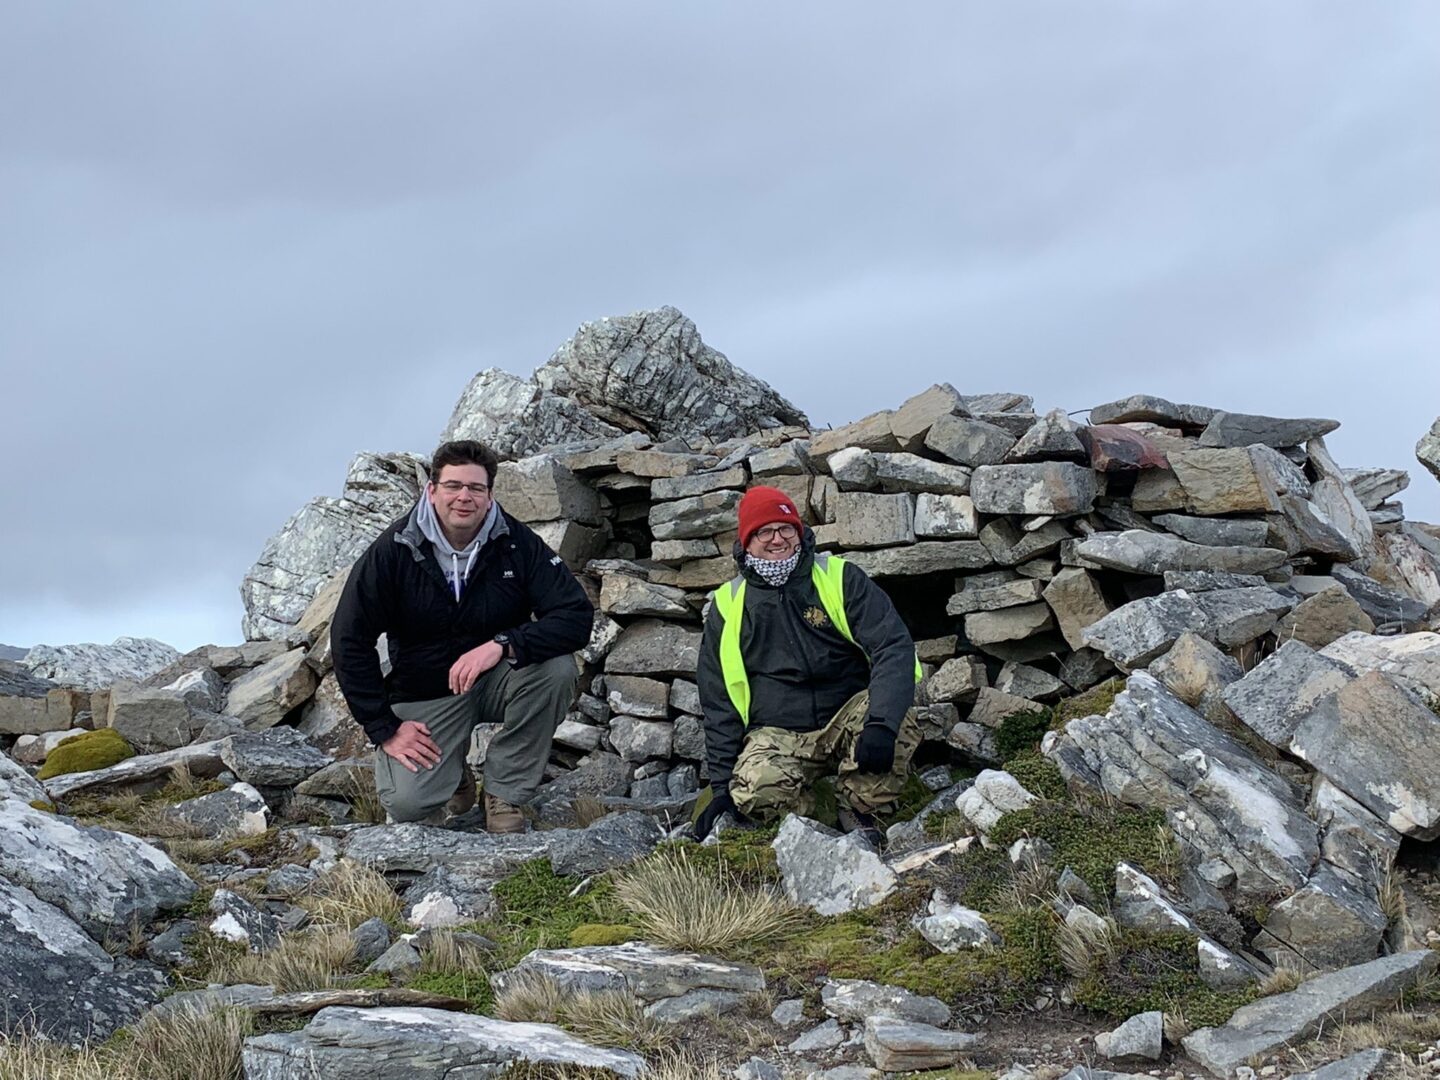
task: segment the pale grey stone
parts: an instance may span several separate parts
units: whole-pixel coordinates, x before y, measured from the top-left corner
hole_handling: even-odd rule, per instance
[[[921,541],[906,547],[866,551],[847,552],[845,559],[854,563],[872,577],[910,576],[931,574],[956,570],[981,568],[992,564],[992,558],[983,544],[978,541]]]
[[[320,682],[313,697],[303,708],[300,721],[296,726],[313,746],[338,758],[348,758],[367,753],[373,749],[373,744],[350,712],[336,677],[331,670]]]
[[[775,447],[757,451],[749,457],[748,463],[752,476],[758,479],[766,477],[785,475],[806,475],[810,470],[807,440],[792,440]]]
[[[160,811],[164,818],[185,826],[199,836],[213,839],[225,837],[257,835],[265,831],[269,822],[269,808],[262,796],[249,783],[237,782],[228,789],[186,800]]]
[[[1321,842],[1321,855],[1329,863],[1352,874],[1360,881],[1380,882],[1393,864],[1400,848],[1401,836],[1363,806],[1322,777],[1317,777],[1312,787],[1309,806],[1310,815],[1324,830]]]
[[[865,1048],[875,1065],[884,1072],[896,1072],[942,1068],[953,1065],[973,1049],[979,1041],[979,1035],[947,1030],[916,1022],[882,1017],[870,1017],[865,1020]]]
[[[992,585],[982,585],[972,579],[966,582],[964,588],[952,596],[946,605],[946,614],[959,615],[983,611],[991,611],[1023,605],[1032,605],[1041,599],[1044,589],[1044,583],[1031,579],[1023,579]]]
[[[1084,648],[1084,630],[1105,616],[1111,609],[1094,577],[1083,568],[1067,567],[1056,574],[1043,588],[1043,597],[1054,613],[1056,624],[1071,649]]]
[[[1300,723],[1323,697],[1338,691],[1355,678],[1354,672],[1297,641],[1288,641],[1244,676],[1224,689],[1221,698],[1237,717],[1265,740],[1280,749],[1288,749]]]
[[[624,761],[635,762],[669,757],[673,743],[673,726],[666,722],[640,719],[624,715],[613,718],[610,724],[610,740],[616,751]]]
[[[298,624],[318,591],[340,570],[351,565],[386,527],[416,504],[424,484],[425,461],[416,455],[359,453],[350,463],[341,498],[317,497],[298,510],[266,543],[240,585],[246,613],[241,627],[247,639],[298,640]]]
[[[968,495],[949,495],[922,493],[916,499],[914,526],[916,535],[929,538],[948,539],[972,539],[978,537],[979,523],[973,502]]]
[[[1041,632],[1053,626],[1053,617],[1050,607],[1043,603],[1034,603],[990,611],[983,611],[967,614],[964,618],[965,635],[972,644],[980,646],[1001,642],[1020,640]]]
[[[1192,543],[1165,534],[1133,530],[1117,533],[1101,533],[1082,540],[1075,545],[1075,555],[1086,565],[1140,574],[1160,575],[1168,571],[1204,570],[1246,574],[1258,573],[1275,568],[1285,561],[1285,551],[1261,547],[1219,547]]]
[[[937,417],[924,438],[924,446],[950,461],[963,466],[993,465],[1000,463],[1016,441],[1016,437],[998,426],[979,420],[953,415]]]
[[[1440,479],[1440,418],[1437,418],[1429,430],[1417,443],[1415,450],[1418,461],[1438,479]]]
[[[994,730],[982,724],[966,721],[957,721],[948,728],[945,734],[945,742],[960,752],[964,759],[976,764],[987,766],[998,766],[1003,764],[996,744]]]
[[[600,727],[567,719],[558,726],[553,739],[558,744],[582,751],[592,751],[600,745],[602,733]]]
[[[1372,467],[1353,469],[1349,468],[1340,470],[1343,478],[1348,482],[1364,509],[1375,510],[1393,496],[1406,489],[1409,484],[1409,474],[1401,469]]]
[[[1366,1080],[1379,1069],[1390,1052],[1380,1047],[1359,1052],[1311,1071],[1291,1075],[1290,1080]]]
[[[964,466],[930,460],[911,453],[891,453],[875,452],[870,454],[869,462],[875,481],[883,492],[929,492],[939,494],[959,495],[968,493],[971,479],[971,470]]]
[[[7,1035],[29,1028],[56,1042],[73,1045],[106,1038],[116,1030],[134,1022],[158,1000],[167,987],[163,973],[148,965],[120,966],[58,907],[37,897],[31,890],[0,877],[0,1031]]]
[[[1313,438],[1327,434],[1340,426],[1339,421],[1315,418],[1290,419],[1219,411],[1212,418],[1199,438],[1202,447],[1246,447],[1255,443],[1277,448],[1297,446]]]
[[[984,663],[972,655],[948,660],[928,678],[925,684],[925,695],[928,703],[954,702],[973,698],[976,692],[986,685],[986,673]]]
[[[652,506],[649,516],[649,526],[655,539],[663,540],[706,538],[736,528],[736,513],[741,497],[739,491],[723,490],[670,502],[657,503]]]
[[[581,876],[599,873],[629,864],[651,852],[664,837],[664,832],[652,817],[636,811],[609,814],[581,830],[552,830],[548,853],[552,868],[556,874]]]
[[[1277,966],[1286,967],[1289,954],[1297,955],[1308,969],[1330,970],[1375,959],[1388,923],[1373,892],[1361,887],[1322,861],[1304,887],[1275,904],[1264,921],[1262,934],[1255,940],[1255,946],[1266,952]]]
[[[1296,730],[1289,750],[1402,834],[1428,841],[1440,835],[1440,799],[1435,798],[1433,781],[1440,766],[1440,717],[1413,693],[1381,671],[1369,671],[1318,702]]]
[[[1053,551],[1072,536],[1061,522],[1052,521],[1037,529],[1024,531],[1005,518],[998,518],[986,524],[980,531],[980,539],[995,561],[1004,566],[1016,566]]]
[[[325,766],[294,786],[296,793],[315,797],[352,798],[374,791],[374,756],[368,754],[363,757],[337,761]]]
[[[62,911],[96,941],[104,940],[109,931],[136,923],[145,927],[161,913],[184,907],[195,893],[195,885],[164,852],[131,835],[93,826],[81,826],[70,818],[37,810],[16,800],[0,801],[0,816],[6,824],[0,831],[0,877]]]
[[[173,749],[188,744],[195,738],[204,722],[194,708],[179,694],[173,691],[142,687],[126,681],[111,686],[105,725],[116,730],[141,753],[153,753]]]
[[[209,712],[221,712],[225,701],[226,685],[223,679],[213,670],[207,667],[200,667],[188,671],[159,689],[177,694],[193,707]]]
[[[889,896],[897,886],[897,877],[858,831],[843,835],[816,822],[791,814],[785,818],[773,844],[785,892],[792,902],[826,916],[873,906]]]
[[[925,391],[908,399],[891,414],[890,421],[891,430],[901,446],[908,451],[916,451],[924,446],[925,438],[931,428],[940,418],[951,415],[964,416],[968,411],[963,404],[959,393],[948,383],[934,385]]]
[[[596,610],[592,622],[591,636],[585,648],[580,651],[579,656],[587,663],[595,664],[604,660],[623,632],[623,628],[618,622],[606,615],[602,611]]]
[[[644,1059],[630,1051],[594,1047],[553,1024],[507,1022],[478,1015],[415,1007],[370,1009],[333,1006],[320,1010],[306,1027],[296,1032],[270,1034],[245,1039],[242,1055],[246,1080],[390,1080],[403,1076],[410,1080],[451,1080],[456,1077],[494,1075],[510,1062],[526,1062],[606,1069],[621,1077],[637,1077],[646,1070]]]
[[[1096,1050],[1101,1056],[1113,1061],[1157,1061],[1163,1053],[1164,1017],[1161,1011],[1149,1011],[1132,1016],[1115,1029],[1097,1035],[1095,1041]]]
[[[676,477],[658,477],[651,482],[650,491],[652,499],[659,501],[684,499],[726,489],[743,489],[750,476],[742,463],[728,468],[698,472]]]
[[[1069,515],[1088,513],[1092,508],[1096,494],[1095,474],[1087,467],[1065,462],[1044,462],[1039,464],[985,465],[975,469],[971,479],[971,495],[977,509],[984,514]]]
[[[960,793],[955,802],[955,808],[983,835],[993,828],[1004,814],[1027,808],[1036,801],[1036,797],[1007,772],[987,769],[979,773],[972,784]]]
[[[1166,591],[1185,591],[1191,593],[1197,593],[1227,589],[1255,588],[1266,584],[1265,578],[1259,575],[1239,574],[1217,571],[1191,570],[1189,571],[1167,571],[1163,574]]]
[[[1379,629],[1397,627],[1406,631],[1419,629],[1427,614],[1426,605],[1347,566],[1337,565],[1331,568],[1331,574],[1351,595]]]
[[[811,459],[824,459],[837,451],[847,447],[857,447],[873,451],[892,452],[900,449],[900,444],[891,428],[893,410],[882,410],[837,428],[812,433],[810,444]]]
[[[293,728],[273,728],[263,731],[241,733],[221,740],[220,756],[225,766],[241,780],[260,786],[293,786],[331,763],[331,757],[309,745],[302,734]]]
[[[1005,459],[1006,463],[1029,463],[1048,460],[1064,460],[1088,463],[1088,455],[1076,432],[1076,428],[1062,410],[1055,409],[1034,422],[1009,451]]]
[[[1265,521],[1249,519],[1225,519],[1194,517],[1176,514],[1160,514],[1152,519],[1154,523],[1190,542],[1208,546],[1225,547],[1262,547],[1266,545],[1269,528]]]
[[[872,490],[876,487],[877,479],[871,451],[858,446],[843,448],[832,454],[827,461],[827,466],[837,486],[837,492],[864,491]]]
[[[673,564],[699,559],[713,558],[719,555],[719,549],[714,540],[707,538],[702,539],[657,541],[651,545],[651,559],[657,562]]]
[[[1114,917],[1121,926],[1156,932],[1177,931],[1199,935],[1200,931],[1193,921],[1181,911],[1177,903],[1168,898],[1157,882],[1130,864],[1122,862],[1116,866],[1115,881]]]
[[[533,523],[531,527],[537,537],[569,567],[573,570],[583,566],[603,548],[607,534],[603,529],[594,528],[569,520]]]
[[[420,952],[411,941],[403,937],[395,941],[370,963],[366,967],[366,972],[393,974],[407,976],[418,971],[423,959]]]
[[[531,523],[567,519],[593,525],[602,520],[599,500],[594,488],[585,483],[551,454],[541,454],[514,461],[501,462],[495,477],[495,497],[511,515],[523,522]]]
[[[838,1021],[832,1018],[812,1028],[789,1043],[787,1048],[790,1052],[800,1054],[832,1049],[840,1045],[846,1039]]]
[[[669,685],[663,681],[639,676],[613,675],[606,676],[607,703],[613,712],[627,714],[633,717],[652,719],[666,719],[669,709]]]
[[[1241,680],[1244,674],[1238,663],[1200,635],[1186,631],[1165,654],[1150,664],[1148,671],[1174,694],[1209,720],[1215,722],[1229,716],[1229,708],[1222,698],[1226,688]]]
[[[1321,654],[1359,672],[1379,671],[1389,675],[1422,697],[1440,696],[1440,634],[1424,632],[1390,636],[1380,636],[1353,631],[1320,650]]]
[[[1172,828],[1199,859],[1216,858],[1234,869],[1235,905],[1270,902],[1303,886],[1319,856],[1318,828],[1305,812],[1299,789],[1281,777],[1247,747],[1209,723],[1146,672],[1132,674],[1107,714],[1069,720],[1063,733],[1050,733],[1042,743],[1042,751],[1052,758],[1071,785],[1101,790],[1125,804],[1165,811]]]
[[[271,660],[237,678],[229,687],[226,702],[226,714],[237,718],[251,730],[270,728],[281,722],[293,709],[302,704],[313,695],[319,680],[314,670],[305,663],[305,649],[295,649]]]
[[[152,638],[119,637],[110,645],[87,643],[57,646],[37,645],[29,649],[18,664],[35,676],[60,686],[89,690],[103,689],[120,680],[139,682],[175,663],[181,655],[172,647]]]
[[[753,1057],[746,1062],[737,1067],[733,1073],[735,1080],[783,1080],[783,1075],[777,1067],[757,1057]]]
[[[1054,676],[1032,665],[1013,662],[1005,663],[996,678],[995,688],[1005,693],[1033,701],[1053,700],[1066,690],[1065,684]]]
[[[942,953],[957,953],[966,949],[985,948],[1000,944],[1000,936],[993,931],[980,913],[951,901],[942,890],[936,889],[931,896],[924,914],[916,915],[911,924],[927,941]]]
[[[823,1007],[833,1017],[845,1023],[863,1022],[868,1016],[883,1016],[940,1026],[950,1021],[950,1009],[945,1003],[934,997],[918,995],[901,987],[854,979],[829,979],[822,985],[821,996]]]
[[[603,577],[600,598],[600,609],[609,615],[622,617],[647,616],[687,618],[695,614],[686,602],[684,590],[651,583],[646,579],[613,572]]]
[[[238,894],[223,888],[215,891],[207,908],[214,917],[208,924],[209,933],[229,941],[245,944],[250,952],[263,952],[275,947],[280,942],[281,930],[278,920],[266,912],[262,911]]]
[[[606,673],[649,675],[694,675],[697,667],[701,632],[671,622],[643,619],[625,628],[604,659]]]
[[[1095,424],[1119,424],[1141,421],[1185,429],[1203,429],[1214,417],[1217,410],[1203,406],[1172,403],[1165,399],[1149,395],[1133,395],[1126,398],[1095,407],[1090,410],[1090,423]]]
[[[641,942],[631,942],[619,945],[535,950],[525,956],[514,968],[491,974],[491,982],[498,993],[518,978],[537,975],[548,977],[566,991],[603,990],[627,990],[646,1004],[703,989],[750,993],[763,990],[767,984],[761,970],[753,965],[687,952],[669,950]]]
[[[705,755],[705,745],[703,724],[698,716],[682,715],[675,719],[673,735],[673,753],[676,757],[692,760],[702,760]]]
[[[1217,1077],[1228,1078],[1234,1069],[1253,1057],[1268,1054],[1310,1035],[1329,1019],[1346,1012],[1354,1014],[1392,1004],[1405,991],[1429,976],[1436,966],[1437,954],[1427,950],[1392,955],[1311,979],[1292,991],[1264,998],[1238,1009],[1224,1026],[1200,1029],[1182,1040],[1186,1052]]]
[[[915,498],[908,494],[883,495],[852,492],[842,492],[837,495],[836,524],[838,542],[845,548],[873,548],[915,543],[916,537],[914,520]]]

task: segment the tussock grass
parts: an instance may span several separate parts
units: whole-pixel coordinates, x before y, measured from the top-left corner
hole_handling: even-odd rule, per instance
[[[342,795],[351,805],[355,822],[370,824],[385,824],[387,816],[374,785],[373,779],[368,784],[353,775],[344,786]]]
[[[220,1009],[203,1014],[185,1009],[166,1016],[145,1015],[134,1027],[100,1047],[73,1049],[30,1037],[0,1037],[0,1080],[241,1080],[241,1048],[244,1039],[254,1031],[249,1013],[242,1010]]]
[[[1256,987],[1256,993],[1258,997],[1266,997],[1289,992],[1300,986],[1308,977],[1296,969],[1277,968],[1268,976],[1259,982]]]
[[[603,818],[611,812],[597,797],[589,795],[580,795],[574,801],[571,809],[576,828],[585,828]]]
[[[426,973],[457,974],[480,979],[488,979],[489,967],[487,953],[458,937],[450,930],[438,930],[431,933],[421,959],[421,971]]]
[[[1073,977],[1082,978],[1101,968],[1115,954],[1119,941],[1118,928],[1113,918],[1104,917],[1102,930],[1099,925],[1059,922],[1056,931],[1056,946],[1062,964]]]
[[[373,917],[379,917],[392,924],[399,921],[403,903],[383,875],[367,865],[353,860],[343,859],[320,874],[307,894],[297,899],[297,903],[308,911],[317,924],[350,930]]]
[[[772,887],[745,883],[721,861],[711,869],[695,865],[684,847],[659,852],[617,876],[614,894],[647,940],[677,949],[721,954],[779,936],[799,923],[804,915]]]
[[[200,964],[201,972],[193,978],[200,982],[246,983],[273,986],[280,992],[319,990],[349,985],[348,969],[354,962],[354,944],[346,931],[333,928],[317,928],[307,932],[285,935],[275,948],[263,953],[255,953],[224,947],[228,942],[206,950]]]
[[[643,1003],[629,991],[575,991],[564,988],[552,979],[538,973],[521,973],[509,981],[503,991],[496,995],[494,1006],[495,1016],[510,1021],[556,1024],[597,1045],[654,1050],[662,1049],[674,1043],[674,1030],[667,1025],[645,1015]]]

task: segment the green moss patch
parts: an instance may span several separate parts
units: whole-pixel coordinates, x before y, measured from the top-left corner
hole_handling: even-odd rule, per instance
[[[1072,805],[1043,803],[1003,816],[989,835],[1001,851],[1025,836],[1043,839],[1054,848],[1056,867],[1070,866],[1099,895],[1113,895],[1115,866],[1122,860],[1164,880],[1170,875],[1164,831],[1165,819],[1161,811],[1126,809],[1086,813]]]
[[[1051,709],[1038,708],[1020,712],[1012,713],[1004,718],[996,730],[995,739],[996,750],[1002,762],[1007,762],[1018,754],[1036,749],[1044,735],[1052,727],[1053,715]]]
[[[1113,678],[1073,697],[1061,701],[1054,707],[1052,727],[1056,729],[1063,728],[1070,720],[1092,715],[1102,715],[1108,713],[1117,695],[1124,690],[1124,679]]]
[[[135,751],[120,733],[111,728],[102,728],[65,739],[52,750],[36,776],[42,780],[61,775],[107,768],[136,755]]]
[[[575,928],[570,935],[570,945],[576,947],[618,945],[638,939],[641,935],[637,928],[624,924],[607,924],[585,923]]]
[[[567,947],[574,932],[584,924],[618,924],[613,888],[607,880],[599,879],[578,896],[570,895],[581,882],[578,878],[556,875],[547,859],[542,858],[527,862],[495,885],[493,893],[501,908],[501,915],[481,932],[497,936],[520,955],[533,949]]]
[[[1255,998],[1253,989],[1225,992],[1212,990],[1200,979],[1195,937],[1181,933],[1152,933],[1128,929],[1121,936],[1116,950],[1108,957],[1098,961],[1095,968],[1076,984],[1074,994],[1077,1004],[1113,1016],[1130,1016],[1140,1012],[1156,1010],[1182,1016],[1194,1028],[1224,1024],[1235,1010]]]
[[[33,809],[48,813],[56,813],[56,807],[54,803],[47,800],[32,800],[27,804]]]
[[[1012,775],[1031,793],[1049,800],[1063,800],[1067,795],[1067,788],[1059,768],[1036,749],[1029,749],[1007,760],[1004,768]]]
[[[493,1009],[493,993],[487,978],[479,975],[468,975],[456,972],[427,972],[416,975],[408,985],[411,989],[463,999],[470,1003],[469,1012],[488,1015]]]

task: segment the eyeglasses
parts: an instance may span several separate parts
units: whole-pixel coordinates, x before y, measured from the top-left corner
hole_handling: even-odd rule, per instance
[[[451,496],[457,495],[463,490],[469,491],[472,495],[482,496],[488,493],[490,487],[485,484],[467,484],[456,481],[445,481],[434,485],[440,490]]]
[[[797,528],[791,524],[780,524],[778,525],[768,525],[757,529],[754,535],[763,542],[769,542],[777,538],[786,541],[795,540],[799,534]]]

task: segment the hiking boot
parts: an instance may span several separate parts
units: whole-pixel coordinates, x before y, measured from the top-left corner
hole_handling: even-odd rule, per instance
[[[505,801],[487,792],[484,796],[486,823],[486,831],[495,834],[516,834],[525,832],[525,820],[520,808]]]
[[[475,807],[477,800],[477,781],[468,762],[463,762],[462,767],[462,777],[457,789],[445,805],[444,809],[447,816],[456,817],[466,813]]]
[[[885,843],[884,833],[873,815],[856,810],[842,802],[837,807],[837,818],[840,829],[846,833],[857,833],[862,837],[878,852],[883,850]]]

